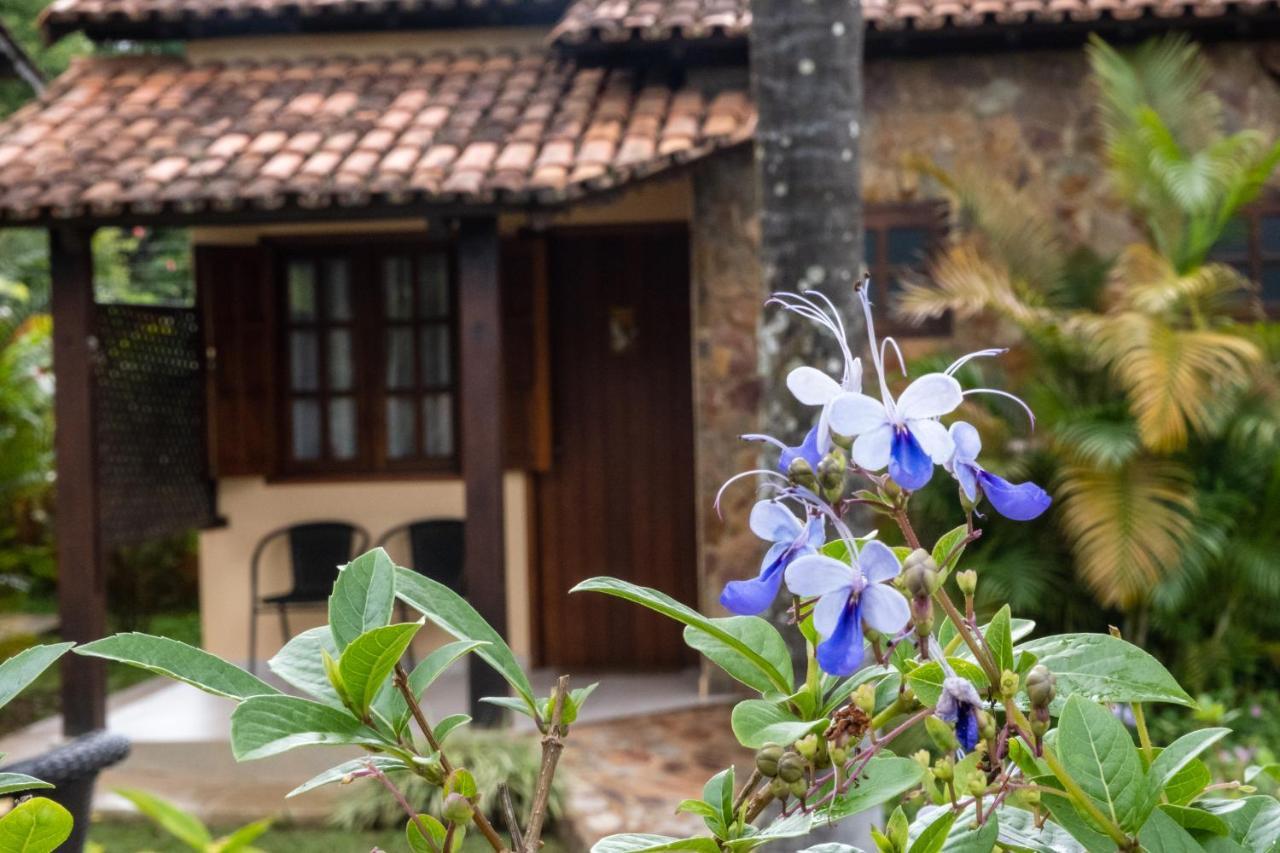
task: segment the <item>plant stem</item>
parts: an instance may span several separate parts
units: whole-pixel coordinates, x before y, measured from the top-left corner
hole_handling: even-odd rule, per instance
[[[752,794],[764,777],[760,770],[756,768],[741,789],[736,797],[731,809],[736,815],[746,802],[748,797]]]
[[[1000,681],[1000,673],[983,644],[976,640],[965,619],[959,612],[944,588],[940,586],[934,593],[934,597],[952,622],[958,634],[974,654],[975,658],[987,676],[990,684],[994,688],[998,688]]]
[[[1120,827],[1102,811],[1082,789],[1057,758],[1052,749],[1046,746],[1043,750],[1043,758],[1050,769],[1062,784],[1073,803],[1086,812],[1117,844],[1122,850],[1129,849],[1131,841]]]
[[[562,725],[563,711],[568,689],[569,676],[563,675],[558,678],[556,697],[553,704],[549,729],[542,739],[542,760],[526,832],[524,850],[537,852],[541,845],[541,835],[554,775],[563,747],[563,740],[566,730]]]
[[[425,841],[433,851],[438,851],[431,835],[419,817],[417,810],[413,808],[402,793],[382,770],[369,760],[366,765],[371,775],[378,779],[383,786],[388,790],[418,829]]]
[[[1131,706],[1134,716],[1145,765],[1149,768],[1154,758],[1154,750],[1146,722],[1142,703],[1134,701]]]
[[[397,662],[393,681],[394,685],[404,698],[418,726],[434,752],[438,755],[442,768],[446,775],[451,774],[454,768],[444,752],[431,727],[418,701],[408,683],[408,675],[401,664]],[[505,853],[507,846],[491,824],[480,808],[475,808],[473,814],[473,822],[492,848],[499,853]]]
[[[498,788],[499,804],[510,835],[512,839],[512,849],[518,851],[524,851],[525,843],[511,796],[509,786],[505,783],[501,783]]]

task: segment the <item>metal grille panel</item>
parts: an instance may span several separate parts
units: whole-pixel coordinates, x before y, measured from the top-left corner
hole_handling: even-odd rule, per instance
[[[126,545],[211,524],[214,518],[214,485],[209,475],[205,441],[205,406],[200,325],[195,309],[102,303],[96,309],[98,355],[96,367],[97,461],[100,479],[101,528],[104,547]]]

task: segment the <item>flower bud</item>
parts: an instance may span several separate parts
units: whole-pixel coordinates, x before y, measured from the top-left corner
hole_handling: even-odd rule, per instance
[[[950,756],[945,756],[937,760],[934,765],[934,772],[935,778],[944,783],[951,782],[954,778],[954,764]]]
[[[428,756],[415,756],[413,760],[418,769],[418,773],[431,784],[438,786],[444,784],[445,774],[441,762],[437,754]]]
[[[767,743],[756,753],[756,767],[763,776],[774,779],[778,774],[778,764],[784,753],[783,747],[775,743]]]
[[[446,821],[458,824],[465,824],[472,819],[474,811],[472,803],[459,793],[452,793],[445,798],[442,811],[442,815]]]
[[[995,738],[997,730],[995,717],[983,709],[978,712],[979,733],[981,738],[985,741],[989,741]]]
[[[1033,708],[1046,708],[1052,703],[1056,693],[1056,678],[1050,670],[1042,664],[1037,664],[1029,672],[1026,679],[1026,691]]]
[[[847,458],[844,452],[837,447],[832,449],[819,463],[817,471],[817,477],[822,490],[822,495],[830,502],[835,503],[844,493],[848,465]]]
[[[1023,789],[1020,795],[1024,803],[1033,809],[1037,808],[1040,803],[1040,792],[1033,788]]]
[[[842,435],[832,430],[830,436],[833,444],[843,449],[847,452],[851,450],[854,439],[854,437]]]
[[[932,631],[934,625],[932,597],[927,596],[922,597],[911,597],[910,602],[910,608],[912,624],[917,637],[926,642]]]
[[[956,579],[957,585],[961,593],[966,597],[970,597],[975,594],[977,583],[977,575],[975,571],[971,570],[966,570],[956,574]]]
[[[1000,691],[1001,695],[1007,698],[1013,697],[1017,692],[1019,681],[1017,674],[1009,670],[1005,670],[1001,673],[1000,684]]]
[[[798,753],[788,752],[781,757],[778,763],[778,778],[784,782],[790,784],[800,781],[804,778],[806,767],[806,762]]]
[[[945,754],[953,752],[959,748],[959,743],[951,726],[933,716],[928,716],[925,720],[926,731],[930,738],[938,749]]]
[[[788,468],[788,478],[795,485],[806,489],[816,494],[819,492],[818,479],[811,465],[805,458],[797,456],[792,461]]]
[[[910,757],[925,770],[929,770],[931,761],[930,753],[924,749],[919,749]]]
[[[818,747],[818,737],[814,734],[810,734],[794,742],[794,748],[805,760],[811,760],[817,755]]]
[[[988,785],[984,774],[980,772],[975,772],[970,775],[967,786],[969,793],[975,797],[979,797],[983,795],[987,789]]]
[[[930,554],[923,549],[917,548],[910,553],[904,561],[902,575],[904,582],[905,588],[910,595],[917,597],[928,597],[935,591],[937,583],[938,567]]]
[[[854,705],[868,715],[874,715],[876,700],[876,690],[875,685],[868,683],[864,683],[856,688],[852,695],[852,700]]]
[[[849,754],[847,747],[839,746],[841,747],[832,747],[829,752],[830,759],[832,763],[839,766],[843,766],[848,760]]]

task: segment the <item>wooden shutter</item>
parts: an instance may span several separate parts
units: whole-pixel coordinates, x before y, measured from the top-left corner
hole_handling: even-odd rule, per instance
[[[550,370],[547,318],[547,275],[545,241],[535,235],[505,239],[502,244],[500,269],[504,322],[503,356],[506,376],[503,418],[506,426],[506,461],[508,467],[540,471],[550,470],[551,456]]]
[[[208,376],[209,440],[210,465],[215,477],[266,475],[273,470],[275,401],[273,397],[276,330],[274,324],[274,293],[268,252],[259,246],[195,246],[196,285],[204,317],[209,364]]]

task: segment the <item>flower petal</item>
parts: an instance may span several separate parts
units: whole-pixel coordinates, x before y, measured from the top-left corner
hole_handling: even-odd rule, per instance
[[[787,567],[785,577],[788,588],[793,594],[804,597],[823,596],[836,591],[850,588],[854,578],[853,570],[851,566],[833,558],[818,553],[797,558]]]
[[[840,384],[829,376],[813,367],[802,366],[796,368],[789,373],[786,380],[787,387],[798,401],[806,405],[824,405],[842,392]]]
[[[916,438],[921,447],[930,457],[935,464],[944,465],[951,459],[954,452],[954,443],[946,428],[936,420],[926,419],[916,419],[908,422],[907,427]]]
[[[888,416],[883,403],[876,399],[860,393],[846,393],[838,396],[831,402],[829,419],[832,429],[841,435],[854,436],[868,432],[888,423]]]
[[[910,618],[910,608],[904,596],[890,586],[879,583],[868,584],[861,594],[861,603],[863,619],[869,627],[888,635],[894,635],[905,627]]]
[[[831,675],[842,677],[852,675],[861,665],[864,653],[861,623],[860,604],[855,604],[844,608],[831,635],[818,645],[816,656],[821,669]]]
[[[933,462],[910,431],[905,429],[893,429],[889,466],[889,474],[896,484],[907,491],[915,491],[927,484],[931,478],[933,470]]]
[[[974,462],[981,451],[981,439],[977,429],[967,422],[957,421],[950,426],[949,432],[955,447],[955,460],[962,462]]]
[[[851,449],[851,458],[854,463],[864,469],[871,471],[879,471],[889,464],[894,431],[892,426],[886,423],[880,427],[860,435],[855,440]]]
[[[731,582],[726,585],[720,597],[720,603],[728,610],[739,615],[754,615],[762,612],[770,606],[776,598],[783,576],[784,561],[780,553],[778,558],[766,563],[760,575],[753,579]],[[785,554],[785,546],[781,552]]]
[[[865,578],[871,583],[879,583],[895,577],[901,572],[901,565],[897,557],[887,545],[877,540],[872,540],[862,545],[857,558],[858,565]]]
[[[979,468],[977,476],[983,492],[997,512],[1011,520],[1024,521],[1032,520],[1040,515],[1050,506],[1052,499],[1042,488],[1031,482],[1012,484],[1002,478]]]
[[[897,399],[897,414],[903,419],[934,418],[947,414],[955,410],[963,400],[962,388],[956,379],[941,373],[931,373],[920,377],[911,383]]]
[[[772,500],[763,500],[756,503],[751,510],[749,524],[751,531],[760,538],[772,542],[793,542],[801,535],[803,528],[802,524],[792,511],[783,504]]]
[[[980,732],[977,712],[975,708],[967,704],[960,704],[957,709],[955,724],[956,737],[962,749],[966,753],[972,752],[977,744]]]
[[[823,455],[818,448],[818,438],[821,422],[809,430],[800,446],[786,447],[780,455],[779,460],[779,470],[784,474],[788,474],[793,461],[797,458],[804,458],[815,471]]]
[[[970,503],[974,503],[978,500],[977,475],[978,468],[967,462],[955,462],[953,466],[953,474],[966,498]]]
[[[849,603],[849,595],[848,590],[841,590],[820,597],[813,610],[814,627],[820,636],[825,638],[834,634],[837,629],[839,619],[846,609]]]
[[[806,542],[808,547],[815,550],[821,548],[825,543],[825,518],[820,515],[814,515],[810,519],[806,526],[807,533]]]

